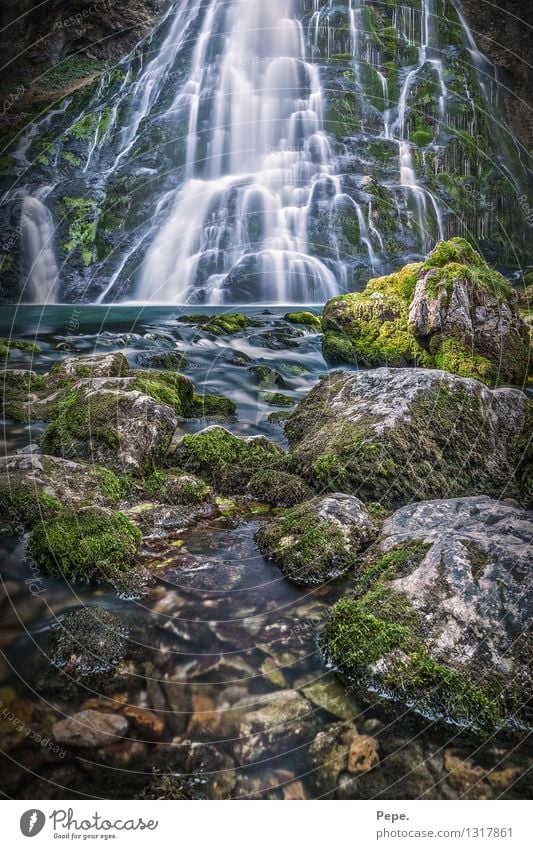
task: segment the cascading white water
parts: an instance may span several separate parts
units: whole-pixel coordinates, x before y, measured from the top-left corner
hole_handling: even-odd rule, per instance
[[[318,69],[305,60],[305,44],[301,23],[295,18],[292,0],[271,0],[267,3],[252,3],[248,0],[211,0],[195,50],[191,75],[175,103],[189,99],[189,121],[185,185],[176,190],[170,212],[146,255],[137,298],[176,303],[198,298],[211,303],[246,299],[247,280],[254,279],[273,302],[321,302],[338,291],[336,278],[323,262],[309,254],[307,220],[313,183],[333,173],[328,141],[323,129],[323,98]],[[214,86],[206,59],[207,46],[220,16],[225,15],[223,53]],[[197,174],[198,114],[204,101],[210,113],[209,137],[203,142],[207,151],[206,176]]]
[[[55,257],[54,242],[54,224],[52,215],[41,199],[49,190],[40,191],[40,196],[28,196],[24,198],[22,205],[21,225],[23,250],[26,258],[27,272],[25,287],[23,293],[23,300],[29,300],[36,303],[44,303],[51,304],[55,303],[58,278],[58,270]]]
[[[57,266],[61,267],[61,295],[104,303],[114,299],[169,303],[311,303],[360,287],[369,278],[426,254],[436,240],[460,233],[490,242],[500,223],[491,208],[509,208],[504,180],[515,194],[522,183],[498,111],[498,83],[454,0],[401,0],[395,3],[366,0],[173,0],[154,33],[115,69],[103,75],[86,96],[73,97],[29,128],[13,153],[18,183],[2,198],[21,212],[26,292],[36,301],[57,293]],[[56,260],[52,256],[53,215],[57,227]],[[472,150],[471,139],[481,139],[487,150]],[[54,181],[53,191],[41,186]]]

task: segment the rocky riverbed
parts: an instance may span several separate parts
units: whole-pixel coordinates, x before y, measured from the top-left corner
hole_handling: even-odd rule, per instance
[[[399,295],[395,280],[372,281],[365,296],[353,295],[311,311],[257,308],[240,314],[152,308],[17,308],[2,317],[5,456],[0,459],[2,550],[0,729],[5,794],[18,798],[476,798],[519,798],[528,794],[528,625],[531,609],[531,413],[526,388],[525,330],[513,292],[488,275],[474,255],[418,270]],[[367,344],[358,309],[368,310],[375,291],[397,312],[381,309],[372,326],[375,369],[353,359]],[[391,324],[416,361],[393,361],[382,348]],[[435,364],[434,356],[449,339],[462,341],[461,357]],[[498,314],[505,327],[498,350],[482,343]],[[417,335],[424,297],[428,313],[443,319],[429,334]],[[471,325],[450,320],[450,305],[456,294]],[[497,372],[513,349],[515,372]]]

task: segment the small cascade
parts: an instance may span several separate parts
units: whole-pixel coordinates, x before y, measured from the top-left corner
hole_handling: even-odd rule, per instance
[[[8,244],[21,243],[22,257],[7,263],[15,290],[25,284],[24,298],[112,302],[118,300],[180,304],[317,303],[339,293],[362,287],[371,275],[384,274],[425,255],[438,239],[464,234],[494,262],[527,261],[529,229],[515,201],[527,193],[526,156],[501,119],[498,75],[479,49],[456,0],[401,0],[397,3],[356,0],[173,0],[158,26],[123,62],[68,98],[29,127],[12,153],[15,178],[1,189]],[[21,221],[22,238],[8,230]]]
[[[56,302],[56,295],[58,279],[58,270],[55,257],[54,240],[54,224],[52,215],[44,202],[49,189],[39,191],[39,196],[26,196],[22,203],[21,226],[22,242],[27,272],[26,280],[22,295],[22,301],[28,300],[35,303],[52,304]]]

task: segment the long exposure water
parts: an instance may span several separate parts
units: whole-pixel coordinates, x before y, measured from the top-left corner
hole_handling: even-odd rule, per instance
[[[28,557],[24,531],[1,538],[1,602],[0,729],[4,751],[4,791],[19,798],[126,797],[141,792],[155,769],[163,776],[190,776],[197,792],[212,798],[455,798],[518,798],[524,795],[528,752],[525,740],[506,737],[473,738],[460,729],[422,721],[405,711],[366,701],[360,692],[346,690],[324,663],[316,641],[330,605],[349,587],[350,577],[311,589],[298,588],[284,579],[278,569],[261,556],[254,541],[257,529],[271,514],[269,507],[246,500],[221,499],[218,512],[184,528],[177,512],[144,504],[142,561],[155,578],[144,596],[125,600],[110,591],[43,576]],[[40,354],[13,351],[11,366],[45,372],[64,357],[121,350],[134,368],[149,354],[180,351],[191,363],[186,371],[198,392],[221,393],[237,402],[238,418],[223,425],[242,435],[263,434],[285,446],[283,433],[265,391],[279,390],[297,402],[326,370],[318,333],[286,323],[282,307],[259,307],[247,312],[262,325],[232,337],[215,337],[178,320],[184,311],[170,308],[35,306],[2,310],[0,332],[40,344]],[[72,690],[67,667],[60,672],[51,663],[51,641],[60,621],[82,605],[102,607],[119,618],[126,648],[116,689],[103,695],[94,683]],[[36,734],[49,741],[51,724],[85,706],[111,711],[126,704],[132,718],[128,736],[114,744],[78,754],[57,752],[35,742]],[[44,424],[18,425],[6,420],[3,424],[7,453],[36,451]],[[338,739],[356,730],[368,742],[361,766],[345,771]],[[260,386],[251,368],[262,364],[270,370],[270,378]],[[185,434],[211,423],[195,419],[179,425]],[[125,512],[140,510],[138,503],[121,505]]]

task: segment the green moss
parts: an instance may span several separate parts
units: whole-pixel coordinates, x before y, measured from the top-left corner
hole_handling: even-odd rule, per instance
[[[210,500],[212,495],[212,490],[204,481],[192,475],[187,475],[171,473],[166,476],[164,487],[162,491],[162,498],[166,503],[175,504],[181,504],[189,506],[197,505]]]
[[[99,480],[101,492],[110,503],[115,503],[126,497],[129,491],[130,480],[126,475],[118,476],[110,470],[104,467],[97,467],[95,470]]]
[[[275,392],[268,392],[263,394],[262,398],[265,403],[271,406],[284,407],[288,407],[293,406],[295,402],[289,397],[281,393]]]
[[[497,368],[487,359],[466,349],[459,340],[451,338],[442,340],[435,351],[434,358],[435,367],[465,377],[475,378],[490,385],[497,378]]]
[[[313,493],[309,486],[300,477],[278,470],[268,470],[258,472],[250,479],[247,489],[249,495],[258,501],[280,507],[292,507],[312,497]]]
[[[407,543],[399,546],[369,565],[357,579],[354,595],[335,603],[320,641],[327,657],[345,678],[359,686],[414,706],[415,710],[429,717],[439,716],[456,723],[468,725],[479,731],[492,731],[503,723],[514,710],[513,699],[502,682],[486,680],[473,669],[470,673],[458,671],[448,664],[434,659],[424,641],[424,623],[406,599],[395,592],[387,582],[418,567],[429,547],[418,543]]]
[[[39,83],[40,87],[49,86],[47,87],[58,89],[66,87],[75,83],[81,79],[103,73],[111,67],[111,63],[107,61],[90,58],[82,54],[77,54],[64,58],[50,70],[39,77]]]
[[[290,509],[279,518],[262,526],[257,535],[258,545],[263,554],[279,566],[287,577],[296,583],[306,585],[318,584],[342,574],[355,565],[359,545],[355,536],[352,541],[333,520],[320,520],[312,501],[300,504]]]
[[[367,367],[387,365],[394,366],[405,366],[425,364],[428,356],[408,329],[408,302],[403,292],[414,287],[414,267],[407,266],[408,271],[370,281],[363,293],[346,295],[333,299],[326,304],[323,316],[324,337],[323,352],[326,361],[332,364],[345,363]]]
[[[78,252],[84,265],[89,266],[98,258],[96,244],[97,225],[96,220],[96,201],[89,198],[63,197],[60,206],[61,213],[65,218],[68,224],[69,239],[64,245],[64,249],[69,253]]]
[[[70,137],[80,141],[91,141],[96,137],[97,143],[101,143],[109,128],[112,115],[112,111],[110,107],[106,106],[96,112],[87,113],[78,121],[67,130],[66,139]]]
[[[247,440],[242,439],[219,427],[210,427],[200,433],[184,437],[177,453],[178,465],[185,470],[199,475],[211,484],[218,491],[224,494],[239,491],[258,470],[278,467],[283,458],[283,453],[278,447],[263,437]]]
[[[294,324],[308,326],[313,328],[320,332],[321,330],[321,322],[320,318],[312,313],[304,311],[299,311],[295,312],[292,312],[285,314],[284,319],[289,322]]]
[[[32,484],[21,481],[17,475],[7,476],[0,478],[0,516],[4,524],[10,527],[16,527],[20,525],[31,527],[43,519],[50,518],[61,511],[62,505],[59,501],[41,490],[36,483]]]
[[[31,398],[46,387],[46,378],[27,370],[5,370],[0,372],[0,394],[2,398],[2,413],[4,417],[18,421],[28,421],[32,419]]]
[[[285,387],[286,383],[281,375],[270,367],[268,366],[259,365],[257,366],[253,366],[248,369],[249,373],[255,377],[257,383],[261,386],[267,386],[276,385],[281,387]]]
[[[31,532],[29,542],[30,552],[38,566],[46,573],[52,575],[61,574],[74,582],[107,582],[113,579],[116,573],[128,570],[132,566],[141,541],[141,532],[127,517],[120,513],[94,508],[85,508],[77,512],[65,511],[54,518],[41,522]]]
[[[411,140],[416,146],[421,147],[425,147],[431,144],[434,135],[432,130],[426,127],[421,126],[417,126],[410,136]]]
[[[356,135],[359,131],[361,126],[361,114],[357,101],[352,92],[330,92],[327,103],[325,122],[325,128],[327,132],[340,137],[348,137]]]
[[[165,352],[141,355],[138,359],[139,364],[144,368],[150,368],[162,370],[179,371],[186,368],[189,364],[188,360],[184,355],[177,351]]]
[[[32,355],[40,353],[40,347],[35,343],[22,340],[17,340],[13,338],[0,338],[0,362],[10,360],[11,350],[18,350]]]
[[[235,418],[237,409],[236,404],[230,399],[220,396],[205,394],[199,394],[195,393],[193,397],[193,403],[187,413],[188,417],[208,418],[231,419]]]
[[[60,456],[76,455],[76,443],[101,444],[112,450],[118,450],[120,446],[120,439],[117,429],[113,426],[117,416],[117,396],[112,393],[85,399],[79,390],[67,391],[57,406],[58,417],[46,429],[41,440],[42,452]]]
[[[134,382],[128,387],[128,391],[138,391],[151,397],[160,403],[171,406],[179,416],[186,416],[195,398],[191,381],[178,373],[155,372],[140,372],[136,374]]]
[[[12,270],[14,266],[14,262],[13,258],[10,253],[0,251],[0,273],[2,274]],[[1,348],[1,341],[0,346]]]
[[[82,160],[76,155],[68,151],[62,151],[62,158],[70,165],[75,168],[81,167]]]

